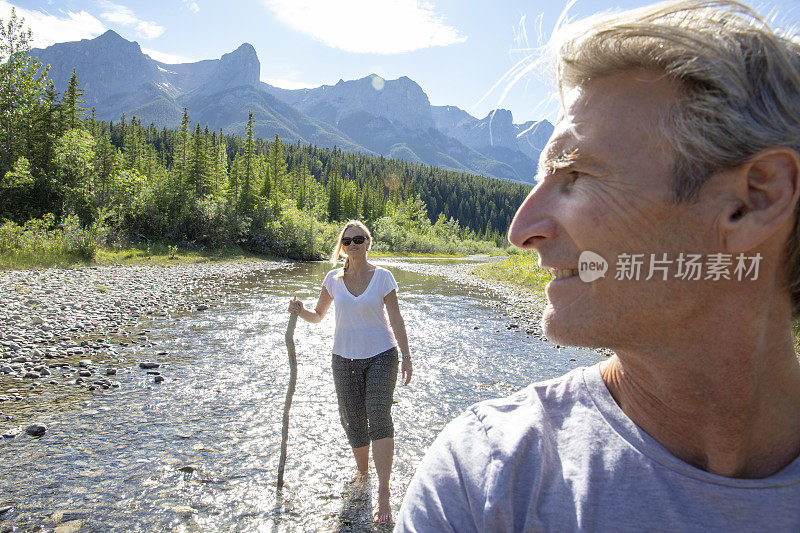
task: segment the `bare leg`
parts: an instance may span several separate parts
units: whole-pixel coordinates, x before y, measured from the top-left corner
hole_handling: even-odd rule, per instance
[[[359,473],[355,481],[356,484],[362,484],[365,482],[368,475],[369,463],[369,450],[370,446],[368,445],[361,447],[352,449],[356,462]]]
[[[389,483],[393,459],[394,443],[392,438],[384,438],[372,441],[373,453],[373,457],[378,477],[378,504],[375,518],[377,522],[382,523],[389,522],[391,519],[390,495]]]

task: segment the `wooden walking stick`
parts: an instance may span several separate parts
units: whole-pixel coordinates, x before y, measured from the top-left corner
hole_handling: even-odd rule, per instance
[[[277,485],[279,488],[283,487],[283,477],[287,450],[287,446],[289,423],[289,412],[296,384],[297,372],[297,368],[295,346],[293,337],[298,317],[298,313],[291,313],[285,335],[285,340],[287,348],[290,367],[290,377],[284,405],[282,431],[282,437],[278,470],[278,476]]]

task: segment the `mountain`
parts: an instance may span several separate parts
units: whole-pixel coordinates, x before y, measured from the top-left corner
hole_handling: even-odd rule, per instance
[[[266,90],[315,119],[332,125],[366,148],[387,156],[464,172],[470,172],[522,182],[526,178],[504,161],[486,155],[437,129],[433,111],[427,96],[420,86],[408,77],[386,80],[373,74],[359,80],[345,81],[341,80],[335,85],[310,89],[290,90],[280,89],[265,85]]]
[[[159,127],[178,128],[185,106],[192,121],[229,133],[242,134],[245,129],[249,110],[253,111],[258,136],[270,138],[276,133],[286,142],[300,142],[389,157],[461,171],[516,181],[532,182],[539,152],[553,128],[548,122],[514,124],[510,111],[498,110],[480,120],[453,106],[433,107],[422,88],[407,76],[388,81],[376,75],[311,89],[285,90],[260,82],[260,62],[254,48],[247,43],[217,59],[181,64],[165,64],[146,56],[138,45],[109,30],[95,39],[56,44],[44,49],[34,49],[30,53],[51,66],[50,75],[60,92],[66,88],[74,66],[88,108],[94,107],[99,120],[118,120],[123,113]]]
[[[454,106],[434,106],[433,113],[437,128],[444,133],[453,137],[487,157],[506,163],[527,181],[532,181],[537,171],[539,155],[553,131],[553,125],[547,120],[514,124],[512,112],[502,109],[494,110],[482,119],[477,119],[466,112]]]
[[[97,118],[104,120],[119,120],[122,114],[138,117],[145,125],[152,123],[159,127],[175,128],[180,125],[184,107],[188,107],[191,120],[225,132],[240,134],[245,131],[249,109],[253,109],[255,130],[268,139],[276,133],[287,142],[299,141],[325,147],[337,146],[345,150],[372,153],[329,125],[318,122],[265,92],[260,86],[260,63],[252,45],[246,43],[219,59],[183,64],[166,64],[154,60],[142,52],[138,44],[127,40],[110,30],[95,39],[56,44],[44,49],[33,49],[30,53],[51,66],[50,75],[59,91],[64,91],[75,67],[87,107],[96,109]]]

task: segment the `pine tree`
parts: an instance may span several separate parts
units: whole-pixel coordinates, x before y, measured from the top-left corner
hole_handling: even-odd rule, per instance
[[[241,186],[239,205],[240,211],[246,214],[251,213],[255,205],[255,198],[254,189],[258,168],[256,158],[254,142],[254,136],[256,132],[253,129],[253,115],[252,110],[250,110],[246,129],[245,146],[243,162]]]
[[[77,79],[76,69],[73,67],[73,73],[71,77],[66,91],[62,100],[62,106],[64,110],[64,118],[67,129],[74,129],[79,128],[85,115],[85,110],[79,105],[86,102],[83,99],[83,90],[79,87]]]
[[[195,197],[200,198],[209,192],[208,181],[208,164],[207,155],[206,138],[198,123],[195,129],[191,159],[191,169],[189,175],[189,187]]]
[[[279,191],[284,194],[288,193],[287,186],[287,166],[282,145],[276,132],[274,141],[269,144],[267,163],[269,170],[269,175],[272,182],[272,196],[277,200]]]
[[[175,194],[181,195],[185,193],[185,188],[189,182],[190,162],[191,133],[189,129],[190,119],[189,121],[188,110],[185,106],[181,123],[176,142],[177,146],[173,147],[173,173],[176,181]]]
[[[111,143],[109,135],[105,132],[98,140],[95,151],[95,161],[94,165],[98,182],[95,188],[96,189],[97,203],[102,206],[106,204],[110,195],[111,177],[115,170],[116,154],[116,150]]]
[[[343,219],[342,204],[342,200],[343,184],[338,171],[334,171],[330,172],[326,186],[326,190],[328,197],[327,208],[329,221],[339,221]]]
[[[226,147],[226,143],[222,134],[222,130],[221,129],[216,146],[216,153],[213,161],[214,161],[215,189],[215,194],[220,194],[227,189],[228,165],[228,160]]]

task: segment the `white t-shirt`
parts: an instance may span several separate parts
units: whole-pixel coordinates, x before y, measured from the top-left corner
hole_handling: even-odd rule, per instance
[[[323,286],[332,297],[335,305],[335,329],[333,353],[351,359],[365,359],[379,354],[397,345],[385,312],[383,298],[392,291],[399,289],[391,272],[383,268],[377,267],[365,291],[359,296],[353,296],[347,288],[342,277],[336,277],[343,269],[336,269],[329,272],[323,282]]]

